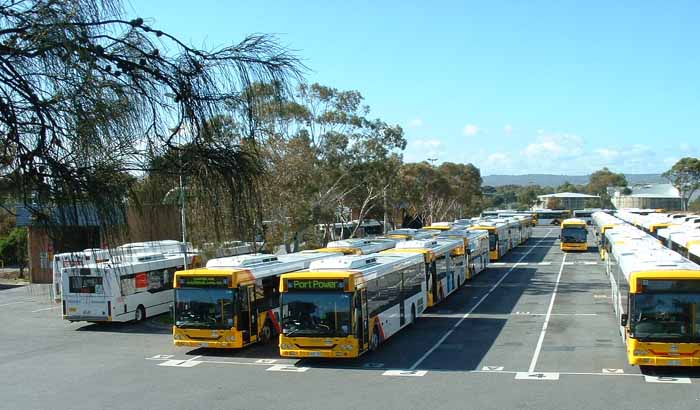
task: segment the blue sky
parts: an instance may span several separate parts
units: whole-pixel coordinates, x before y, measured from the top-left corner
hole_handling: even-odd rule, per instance
[[[234,43],[250,33],[275,33],[281,42],[296,51],[310,69],[306,80],[344,89],[360,90],[375,116],[404,127],[409,145],[403,155],[407,162],[437,157],[437,161],[472,162],[486,175],[502,173],[548,173],[585,174],[605,166],[619,172],[635,173],[662,172],[683,156],[700,156],[700,24],[700,2],[608,1],[481,1],[430,2],[422,1],[338,2],[316,1],[230,1],[132,0],[132,8],[158,26],[197,46],[214,47]]]

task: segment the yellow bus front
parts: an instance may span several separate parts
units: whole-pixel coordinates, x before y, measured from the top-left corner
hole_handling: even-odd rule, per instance
[[[364,332],[363,317],[367,318],[366,301],[362,301],[359,292],[356,296],[352,272],[300,272],[281,275],[280,283],[281,323],[282,330],[279,340],[280,355],[284,357],[313,358],[350,358],[357,357],[368,348],[369,335]]]
[[[564,251],[587,251],[588,247],[587,242],[587,225],[585,221],[579,220],[566,220],[561,223],[560,245],[560,249]]]
[[[218,348],[241,348],[247,344],[237,326],[236,309],[238,295],[237,282],[237,270],[194,269],[176,272],[174,284],[174,308],[173,341],[176,346]]]
[[[682,366],[695,367],[700,366],[700,271],[690,270],[632,273],[630,280],[630,312],[622,319],[627,335],[627,352],[628,362],[632,365],[673,366]]]

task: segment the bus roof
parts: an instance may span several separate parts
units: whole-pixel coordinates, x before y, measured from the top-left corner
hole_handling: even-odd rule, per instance
[[[567,226],[587,226],[587,222],[581,219],[577,218],[569,218],[562,221],[561,224],[562,227]]]
[[[349,255],[331,258],[326,259],[312,263],[308,269],[292,273],[282,275],[282,279],[325,278],[329,277],[338,278],[348,278],[352,277],[364,281],[370,280],[391,272],[415,265],[424,263],[421,255],[415,254],[401,254],[399,255]]]

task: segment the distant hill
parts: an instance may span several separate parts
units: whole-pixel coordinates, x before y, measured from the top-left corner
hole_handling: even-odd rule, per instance
[[[519,185],[523,186],[532,184],[543,186],[550,186],[555,187],[561,185],[567,181],[575,185],[588,183],[590,175],[565,175],[543,174],[526,174],[524,175],[493,175],[483,176],[483,185],[493,186],[514,185]],[[654,183],[667,183],[668,181],[662,178],[660,174],[625,174],[629,184]]]

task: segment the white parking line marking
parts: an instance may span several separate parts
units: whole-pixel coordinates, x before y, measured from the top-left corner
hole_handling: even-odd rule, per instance
[[[574,265],[574,262],[564,262],[563,265]],[[564,256],[565,254],[565,258],[567,254],[565,252]]]
[[[563,271],[566,260],[567,255],[565,252],[560,268],[547,312],[539,338],[530,365],[528,372],[533,373],[536,366],[541,350],[544,339],[552,312],[557,292]]]
[[[591,261],[587,261],[583,263],[586,265],[597,265],[598,263],[599,262]]]
[[[548,266],[552,264],[551,262],[540,262],[537,264],[544,266]]]
[[[200,364],[204,362],[201,361],[187,360],[184,361],[180,360],[168,360],[158,364],[158,366],[173,367],[190,368]]]
[[[255,363],[266,364],[272,364],[278,361],[276,360],[278,359],[259,359],[255,361]]]
[[[504,367],[502,366],[485,366],[480,370],[487,372],[499,372],[504,370]]]
[[[416,361],[409,369],[414,370],[448,338],[463,321],[467,319],[486,299],[508,276],[516,267],[514,266],[509,269],[477,302],[468,312],[462,315],[461,319],[454,324],[433,346]],[[551,228],[547,233],[538,243],[542,242],[552,232]],[[530,251],[522,256],[519,261],[521,261],[531,253],[532,249]]]
[[[381,374],[384,376],[389,376],[410,377],[421,377],[426,375],[428,371],[420,370],[388,370]]]
[[[62,306],[55,306],[53,307],[45,308],[32,311],[30,312],[32,313],[36,313],[38,312],[52,310],[60,308]]]
[[[298,367],[291,365],[275,365],[265,370],[268,371],[293,372],[305,372],[309,370],[309,367]]]
[[[538,380],[554,381],[559,380],[559,373],[547,372],[518,372],[515,376],[516,380]]]
[[[489,266],[502,266],[507,264],[504,262],[493,262],[495,263],[490,263]]]
[[[604,368],[603,370],[602,368],[602,373],[607,374],[623,374],[624,372],[624,370],[623,369],[613,368]]]
[[[644,377],[646,382],[651,383],[664,383],[687,384],[691,384],[690,378],[683,377],[679,378],[660,376],[649,376],[645,375]]]
[[[174,355],[164,354],[160,354],[158,355],[152,356],[152,357],[148,359],[157,360],[166,360],[171,358],[175,356]]]

